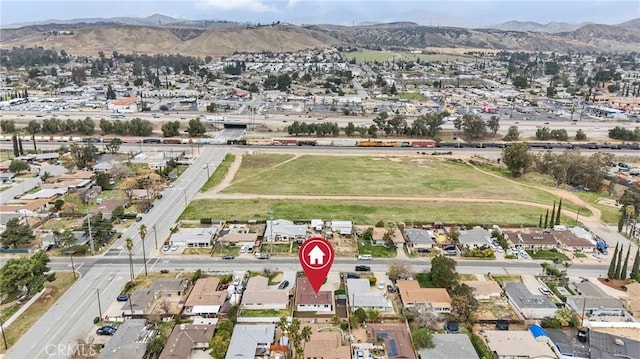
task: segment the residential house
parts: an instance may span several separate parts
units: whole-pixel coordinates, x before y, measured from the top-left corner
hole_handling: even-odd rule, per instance
[[[95,177],[95,173],[91,171],[87,171],[81,170],[80,171],[76,171],[72,173],[65,173],[57,175],[55,177],[57,181],[76,181],[91,180]]]
[[[323,230],[325,224],[323,220],[319,219],[312,219],[310,225],[315,231],[320,232]]]
[[[50,200],[46,198],[42,198],[38,199],[26,200],[21,199],[19,204],[4,205],[0,206],[0,215],[5,213],[9,214],[14,213],[18,213],[23,215],[32,216],[41,213],[46,212],[50,207]]]
[[[47,153],[42,153],[36,154],[35,161],[41,162],[57,160],[60,156],[58,152],[45,152]]]
[[[493,354],[494,359],[555,359],[558,357],[548,344],[547,340],[536,340],[530,331],[520,331],[512,330],[508,331],[486,330],[485,337],[489,348]]]
[[[393,312],[393,307],[391,301],[387,299],[382,291],[376,289],[372,289],[368,279],[358,279],[348,278],[346,288],[352,312],[362,307],[365,310],[376,310],[380,312]]]
[[[106,173],[110,171],[113,167],[115,162],[111,161],[103,161],[105,162],[100,162],[93,166],[93,171],[97,173]]]
[[[175,233],[171,234],[170,241],[172,245],[187,247],[211,247],[218,232],[219,228],[218,226],[212,226],[208,228],[185,229]]]
[[[417,357],[412,345],[410,334],[408,328],[405,323],[399,324],[387,324],[367,323],[367,341],[371,343],[377,343],[381,340],[384,344],[386,357],[391,358],[397,358],[416,359]]]
[[[621,337],[616,335],[610,334],[605,331],[601,331],[591,330],[589,333],[589,338],[590,358],[616,359],[621,358],[632,358],[636,359],[640,357],[640,341],[632,339],[628,337]]]
[[[421,309],[431,311],[435,313],[451,313],[452,300],[445,288],[420,288],[418,281],[414,280],[397,280],[396,285],[397,289],[404,307],[408,308],[413,307],[417,307]]]
[[[343,337],[341,332],[330,330],[332,331],[326,330],[320,333],[319,328],[325,327],[325,325],[317,325],[311,324],[312,334],[309,341],[304,346],[304,358],[342,359],[351,357],[351,348],[348,342]],[[304,323],[306,327],[308,324]]]
[[[247,286],[243,294],[241,306],[244,309],[274,309],[278,310],[287,308],[289,301],[289,290],[284,290],[272,289],[268,288],[269,278],[262,276],[256,276],[249,279],[247,283]]]
[[[463,249],[468,248],[472,249],[476,248],[489,247],[490,243],[490,239],[491,235],[488,231],[482,228],[475,228],[470,230],[461,230],[459,234],[458,240],[462,248]]]
[[[507,283],[504,288],[505,293],[510,303],[527,319],[541,319],[548,316],[554,317],[557,307],[546,296],[539,294],[532,294],[523,283]]]
[[[34,193],[27,194],[21,197],[22,200],[27,200],[44,199],[50,202],[54,201],[58,197],[67,193],[67,189],[58,188],[60,189],[41,189]]]
[[[481,281],[475,280],[477,281],[462,281],[461,283],[467,285],[472,288],[474,297],[478,300],[489,300],[494,298],[498,298],[504,293],[500,287],[496,282],[492,280]]]
[[[184,306],[184,314],[188,316],[215,317],[227,299],[227,291],[217,291],[219,283],[219,278],[215,277],[199,278],[193,286]]]
[[[40,240],[42,247],[46,247],[50,245],[57,246],[61,246],[62,244],[58,242],[53,232],[49,232],[44,235]],[[89,238],[87,234],[83,231],[72,231],[73,235],[74,235],[75,239],[74,245],[89,245]]]
[[[237,324],[234,328],[230,343],[229,344],[225,358],[228,359],[237,359],[241,358],[254,359],[264,359],[269,358],[269,350],[270,346],[275,340],[275,334],[276,328],[274,324],[251,325],[245,325]]]
[[[450,359],[454,358],[475,359],[479,359],[479,357],[467,334],[440,334],[436,333],[432,335],[433,348],[427,349],[418,349],[418,357],[421,359]]]
[[[387,229],[383,227],[375,227],[373,228],[372,229],[372,243],[375,245],[384,245],[386,244],[386,240],[385,235],[387,231]]]
[[[166,342],[165,346],[158,359],[188,359],[192,357],[192,351],[197,350],[201,353],[204,350],[208,349],[209,345],[214,333],[215,325],[204,325],[180,324],[175,326]]]
[[[132,359],[142,359],[145,355],[148,341],[153,337],[151,328],[148,328],[145,319],[130,319],[121,324],[118,329],[110,339],[106,343],[98,355],[98,359],[119,359],[123,358]]]
[[[407,243],[408,247],[415,249],[422,248],[427,248],[431,249],[436,242],[436,236],[434,232],[429,230],[421,229],[407,229],[404,233]]]
[[[557,231],[555,230],[551,232],[554,236],[556,240],[558,245],[564,250],[572,252],[577,252],[592,253],[596,250],[596,246],[595,241],[582,237],[576,236],[573,232],[569,231]]]
[[[621,321],[626,320],[627,316],[624,304],[624,302],[609,295],[597,285],[588,280],[571,282],[571,289],[576,295],[567,296],[566,303],[571,309],[580,314],[584,312],[590,321]]]
[[[353,222],[349,221],[334,221],[336,220],[332,221],[330,226],[332,231],[345,236],[350,236],[353,232]]]
[[[220,232],[218,237],[218,241],[227,243],[231,244],[246,243],[256,243],[258,240],[258,234],[250,230],[247,226],[241,225],[232,225],[227,228],[223,228]]]
[[[266,222],[266,226],[263,238],[266,242],[277,241],[288,242],[298,240],[304,240],[306,237],[308,228],[306,224],[297,225],[291,221],[283,219],[273,220],[275,221],[267,220]]]
[[[514,246],[521,247],[526,250],[531,250],[535,251],[540,250],[548,250],[556,247],[556,242],[555,238],[551,233],[539,232],[537,231],[532,233],[516,232],[504,231],[503,233],[507,238]]]
[[[155,308],[157,304],[161,304],[158,314],[171,315],[179,313],[180,309],[184,303],[180,303],[182,296],[187,288],[188,283],[187,279],[175,278],[168,278],[155,280],[149,288],[140,288],[134,291],[130,297],[130,300],[122,305],[123,316],[140,316],[153,314]]]
[[[133,113],[138,111],[138,103],[139,99],[136,97],[127,97],[115,101],[107,105],[108,110],[115,112],[122,113]]]
[[[296,288],[295,303],[296,311],[303,312],[333,312],[333,292],[320,290],[316,294],[310,283],[306,277],[298,277],[296,281]]]

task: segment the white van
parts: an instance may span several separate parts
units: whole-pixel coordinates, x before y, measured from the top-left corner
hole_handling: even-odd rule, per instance
[[[358,260],[372,260],[372,256],[373,255],[369,254],[358,255]]]
[[[245,245],[243,245],[240,250],[240,253],[246,253],[247,250],[247,246]]]

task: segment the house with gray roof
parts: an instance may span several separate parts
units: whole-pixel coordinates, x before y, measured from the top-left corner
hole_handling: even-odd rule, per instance
[[[506,283],[504,290],[509,301],[526,319],[541,319],[548,316],[554,316],[557,309],[556,305],[552,302],[544,295],[531,293],[523,283]]]
[[[153,330],[148,329],[145,319],[130,319],[121,324],[115,333],[100,352],[98,359],[118,359],[122,358],[133,359],[141,359],[145,356],[148,341],[154,337]]]
[[[469,230],[460,230],[458,241],[463,248],[475,248],[488,247],[490,243],[490,239],[491,235],[488,231],[482,228],[476,228]]]
[[[379,311],[380,312],[393,312],[393,306],[391,301],[384,297],[384,292],[371,287],[368,279],[358,279],[348,278],[346,288],[352,312],[362,307],[365,311],[370,309]]]
[[[423,229],[405,229],[404,234],[405,238],[409,247],[418,248],[430,248],[436,243],[436,239],[435,234],[431,231]]]
[[[208,228],[185,229],[172,234],[170,238],[170,241],[172,245],[187,247],[211,247],[219,231],[219,226],[212,226]]]
[[[429,349],[419,349],[418,352],[419,358],[426,359],[448,359],[455,358],[476,359],[480,359],[470,340],[468,335],[464,334],[439,334],[435,333],[432,337],[434,347]]]
[[[275,324],[246,325],[239,324],[235,325],[225,358],[228,359],[239,359],[244,358],[248,359],[263,358],[268,358],[271,344],[275,342],[275,334],[276,328]]]
[[[275,220],[267,220],[264,235],[264,241],[268,242],[275,241],[279,241],[288,242],[296,240],[305,240],[308,228],[306,224],[302,224],[298,225],[291,221],[283,219],[279,219]]]

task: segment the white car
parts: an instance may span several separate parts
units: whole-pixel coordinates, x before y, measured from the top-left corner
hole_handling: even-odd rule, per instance
[[[177,245],[172,245],[170,248],[171,251],[177,251],[178,247]]]
[[[170,250],[170,245],[166,244],[168,245],[164,245],[162,248],[162,251],[166,251],[165,252]]]
[[[240,278],[236,277],[233,282],[232,285],[237,286],[240,284]]]
[[[378,284],[378,289],[385,289],[385,281],[380,281]]]

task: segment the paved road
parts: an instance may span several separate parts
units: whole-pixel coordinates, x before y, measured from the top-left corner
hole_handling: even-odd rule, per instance
[[[149,228],[145,249],[148,257],[155,249],[153,227],[155,223],[159,241],[169,234],[170,226],[177,220],[184,206],[199,190],[207,179],[206,165],[210,163],[210,173],[213,173],[226,154],[226,148],[208,147],[202,149],[200,155],[178,180],[175,187],[168,191],[149,213],[143,216],[143,220],[125,231],[122,236],[103,257],[77,259],[76,265],[84,276],[66,292],[58,301],[9,351],[6,358],[67,358],[65,354],[51,349],[59,345],[63,348],[72,348],[79,338],[84,338],[92,327],[92,319],[98,315],[96,287],[100,290],[103,310],[118,295],[129,277],[127,268],[128,252],[123,249],[125,238],[132,237],[134,241],[133,252],[137,258],[142,256],[142,243],[138,235],[139,225],[144,224]],[[55,269],[70,269],[70,263],[65,265],[65,258],[56,258],[51,267]],[[142,269],[139,264],[135,269],[139,274]]]
[[[24,179],[18,179],[22,182],[17,182],[12,185],[8,188],[0,193],[0,205],[3,205],[13,200],[17,196],[19,196],[26,192],[27,192],[41,184],[41,179],[38,177],[29,177]],[[54,175],[62,174],[68,172],[64,167],[55,165],[42,164],[39,168],[41,168],[41,174],[48,172]],[[33,169],[37,166],[32,166]]]

